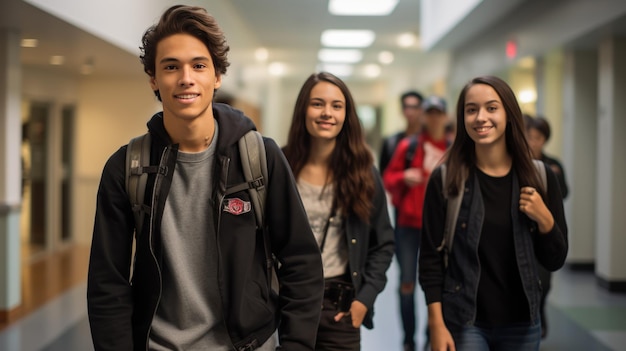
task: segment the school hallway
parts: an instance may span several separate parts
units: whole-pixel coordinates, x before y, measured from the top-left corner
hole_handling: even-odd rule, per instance
[[[86,305],[86,280],[85,273],[88,262],[88,250],[84,246],[69,247],[60,255],[53,255],[24,266],[24,299],[25,311],[23,316],[9,325],[0,325],[0,351],[79,351],[93,350],[90,337]],[[573,271],[567,266],[553,275],[553,289],[550,293],[548,309],[549,331],[547,339],[542,343],[541,351],[617,351],[626,350],[626,294],[611,293],[598,285],[593,272]],[[375,330],[362,330],[362,351],[376,351],[401,350],[401,330],[397,299],[397,265],[394,261],[388,272],[389,280],[387,286],[376,302]],[[426,318],[426,307],[420,290],[418,304],[420,329],[417,340],[420,348],[423,344],[424,328]]]

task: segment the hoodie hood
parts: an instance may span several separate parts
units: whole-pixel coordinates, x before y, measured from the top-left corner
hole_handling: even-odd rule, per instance
[[[214,117],[219,126],[218,145],[217,144],[218,151],[223,151],[233,144],[238,142],[238,140],[250,130],[256,130],[256,127],[250,118],[246,117],[242,111],[235,109],[228,105],[221,103],[213,103],[212,106]],[[150,133],[167,145],[172,144],[171,139],[164,126],[163,119],[163,113],[162,111],[155,114],[147,124],[148,129]]]

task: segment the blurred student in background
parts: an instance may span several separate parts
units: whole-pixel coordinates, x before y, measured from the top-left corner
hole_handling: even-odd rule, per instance
[[[526,137],[534,159],[542,161],[552,169],[558,180],[563,200],[567,197],[569,190],[566,181],[564,170],[560,162],[556,159],[545,154],[543,148],[550,138],[551,130],[549,123],[544,117],[533,117],[529,115],[524,115],[526,130]],[[542,338],[546,338],[548,329],[547,318],[545,309],[545,305],[548,293],[551,288],[551,273],[539,264],[538,267],[543,290],[541,302],[540,306],[542,330]]]
[[[379,168],[380,174],[383,174],[389,163],[399,142],[404,138],[408,136],[418,134],[422,128],[422,107],[423,95],[416,91],[408,91],[401,95],[402,115],[406,120],[406,127],[405,129],[385,138],[382,145],[379,161]]]
[[[411,351],[415,349],[416,312],[415,307],[415,288],[417,276],[417,264],[421,238],[423,202],[426,185],[431,173],[441,160],[449,143],[447,138],[446,127],[448,120],[446,113],[446,104],[444,100],[436,96],[432,96],[423,101],[424,121],[422,132],[405,138],[399,143],[388,166],[383,173],[384,185],[391,196],[393,205],[397,210],[397,217],[395,234],[396,248],[396,255],[400,270],[400,287],[399,291],[401,316],[404,332],[404,350]]]
[[[344,82],[330,73],[322,72],[311,75],[302,86],[295,105],[287,144],[283,150],[293,172],[310,224],[318,243],[322,257],[325,285],[322,315],[317,331],[316,350],[360,350],[360,325],[373,329],[373,308],[376,298],[386,285],[386,273],[393,256],[393,230],[390,223],[385,192],[379,175],[373,163],[373,157],[365,142],[363,133],[352,96]]]
[[[549,156],[544,153],[544,147],[549,140],[551,135],[551,128],[548,121],[542,117],[533,117],[529,115],[525,115],[526,131],[526,136],[534,159],[541,160],[550,167],[557,177],[563,199],[564,199],[568,196],[569,192],[563,167],[558,159]]]
[[[536,260],[549,270],[557,270],[564,264],[567,253],[567,230],[557,178],[548,166],[540,164],[546,172],[547,190],[543,185],[538,167],[534,164],[525,136],[524,123],[520,108],[513,92],[507,83],[496,77],[486,76],[472,79],[462,90],[457,105],[457,133],[444,164],[434,171],[428,184],[424,202],[424,220],[422,244],[419,262],[419,278],[428,306],[428,321],[432,350],[441,351],[523,351],[539,350],[541,335],[540,309],[541,291],[537,269]],[[448,199],[458,195],[462,196],[461,207],[454,228],[454,239],[447,243],[443,242]],[[447,178],[442,181],[441,172],[445,164]]]

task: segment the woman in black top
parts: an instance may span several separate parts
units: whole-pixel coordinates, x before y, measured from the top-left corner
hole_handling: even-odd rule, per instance
[[[546,269],[555,270],[563,265],[567,252],[567,231],[558,183],[553,172],[546,166],[547,190],[543,186],[542,181],[533,162],[524,134],[524,124],[520,108],[510,87],[498,77],[486,76],[473,79],[461,92],[457,106],[457,133],[453,144],[445,159],[446,179],[442,180],[440,167],[430,178],[425,198],[423,231],[419,278],[426,297],[432,350],[538,350],[541,334],[539,311],[541,288],[537,271],[537,259]],[[454,231],[455,235],[446,266],[441,248],[446,215],[446,199],[460,193],[464,195]]]

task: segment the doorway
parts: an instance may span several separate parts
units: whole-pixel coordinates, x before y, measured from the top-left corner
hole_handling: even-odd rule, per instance
[[[32,260],[42,255],[56,250],[72,240],[72,234],[70,226],[72,157],[74,122],[74,106],[26,100],[23,104],[24,117],[22,121],[22,191],[23,197],[22,220],[22,239],[23,257],[28,260]]]

